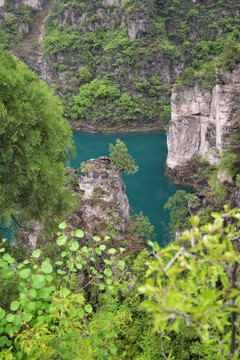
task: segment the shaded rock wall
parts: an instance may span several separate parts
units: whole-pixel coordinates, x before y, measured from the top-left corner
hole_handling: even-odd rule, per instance
[[[231,143],[230,136],[234,134],[239,127],[238,122],[239,97],[240,93],[240,64],[231,72],[227,72],[224,76],[224,84],[215,85],[212,91],[207,91],[196,86],[187,89],[179,88],[172,94],[172,107],[171,124],[168,131],[167,137],[168,155],[166,163],[167,172],[170,174],[176,173],[178,169],[188,165],[194,157],[198,155],[203,156],[212,164],[217,163],[219,153],[226,149]]]

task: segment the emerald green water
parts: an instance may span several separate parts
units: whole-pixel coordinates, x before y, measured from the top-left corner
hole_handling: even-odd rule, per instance
[[[156,240],[162,245],[170,240],[168,232],[169,213],[163,210],[164,205],[170,197],[178,190],[182,189],[189,192],[193,192],[193,189],[175,184],[172,180],[165,176],[164,171],[165,162],[167,154],[166,135],[161,131],[156,132],[142,133],[114,134],[91,134],[79,132],[74,132],[74,139],[76,148],[77,156],[72,160],[70,165],[76,169],[80,166],[81,162],[101,156],[109,156],[108,148],[110,142],[114,144],[118,138],[124,142],[139,167],[139,171],[133,175],[127,175],[123,174],[123,179],[126,185],[126,193],[128,197],[130,206],[136,214],[143,210],[143,214],[148,217],[151,223],[155,226]]]

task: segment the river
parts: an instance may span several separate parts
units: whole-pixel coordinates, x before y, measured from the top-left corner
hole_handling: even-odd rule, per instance
[[[192,193],[194,189],[175,184],[172,180],[165,176],[164,170],[167,153],[166,134],[162,131],[154,131],[156,132],[113,134],[92,134],[80,132],[74,132],[74,139],[76,148],[77,156],[72,160],[70,165],[76,169],[80,167],[81,162],[85,162],[91,158],[96,158],[100,156],[109,156],[108,148],[110,143],[115,144],[118,138],[125,143],[130,153],[139,167],[139,171],[133,175],[127,175],[123,173],[123,179],[126,185],[126,192],[131,207],[135,213],[143,212],[144,216],[147,216],[155,228],[156,240],[162,245],[166,244],[170,239],[168,233],[169,213],[163,209],[164,205],[170,197],[178,190],[185,190]]]

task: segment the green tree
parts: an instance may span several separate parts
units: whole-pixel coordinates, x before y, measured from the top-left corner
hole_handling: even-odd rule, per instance
[[[177,231],[181,231],[187,228],[190,224],[189,222],[190,214],[188,207],[188,202],[192,195],[187,193],[183,190],[178,190],[171,198],[170,196],[164,207],[164,210],[170,210],[170,220],[169,227],[171,228],[171,232],[174,236]]]
[[[73,151],[70,126],[62,116],[62,110],[59,99],[54,96],[48,86],[44,83],[22,63],[18,61],[8,52],[0,50],[0,181],[0,222],[9,225],[14,218],[19,223],[34,218],[42,221],[47,217],[52,218],[63,215],[69,208],[72,198],[70,191],[63,188],[66,181],[64,164]]]
[[[171,332],[181,333],[183,323],[192,328],[209,350],[209,354],[213,350],[216,356],[211,359],[222,359],[237,360],[239,356],[239,344],[240,338],[239,328],[240,324],[239,319],[240,290],[239,283],[239,269],[240,263],[239,252],[235,250],[233,246],[234,242],[239,241],[240,231],[235,224],[239,224],[240,214],[238,209],[229,210],[225,206],[225,214],[213,213],[214,221],[199,228],[199,217],[191,217],[192,230],[187,231],[181,236],[181,240],[188,241],[189,244],[185,246],[174,243],[170,244],[162,250],[157,244],[149,243],[153,246],[156,257],[156,261],[150,264],[147,274],[153,277],[139,290],[143,293],[148,295],[150,299],[143,303],[144,307],[154,315],[155,328],[161,333],[163,338]],[[166,354],[164,359],[173,359],[170,353]],[[224,227],[225,222],[231,225]]]
[[[229,70],[233,70],[235,66],[240,60],[240,45],[239,40],[234,39],[234,36],[230,35],[227,39],[225,44],[223,53],[219,56],[219,59],[216,65],[224,71]]]
[[[109,146],[110,160],[111,158],[112,163],[116,166],[119,171],[123,171],[127,173],[128,174],[133,174],[137,172],[139,167],[135,165],[135,161],[132,157],[128,152],[128,150],[125,144],[119,139],[117,139],[115,147],[114,145],[110,143]]]

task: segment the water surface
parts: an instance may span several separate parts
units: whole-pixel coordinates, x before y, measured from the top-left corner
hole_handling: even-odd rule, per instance
[[[143,210],[143,214],[148,217],[151,223],[155,226],[156,240],[162,245],[169,241],[168,231],[169,215],[163,208],[169,197],[173,195],[178,190],[184,190],[192,192],[192,188],[176,185],[172,180],[165,176],[164,172],[165,162],[167,154],[166,135],[162,130],[156,132],[117,134],[91,134],[79,132],[74,132],[74,138],[77,155],[71,162],[71,166],[76,169],[80,167],[81,162],[101,156],[109,156],[108,148],[110,143],[115,144],[118,138],[125,143],[130,153],[139,167],[139,171],[133,175],[129,175],[123,174],[123,179],[126,185],[126,193],[128,197],[130,206],[136,214]]]

